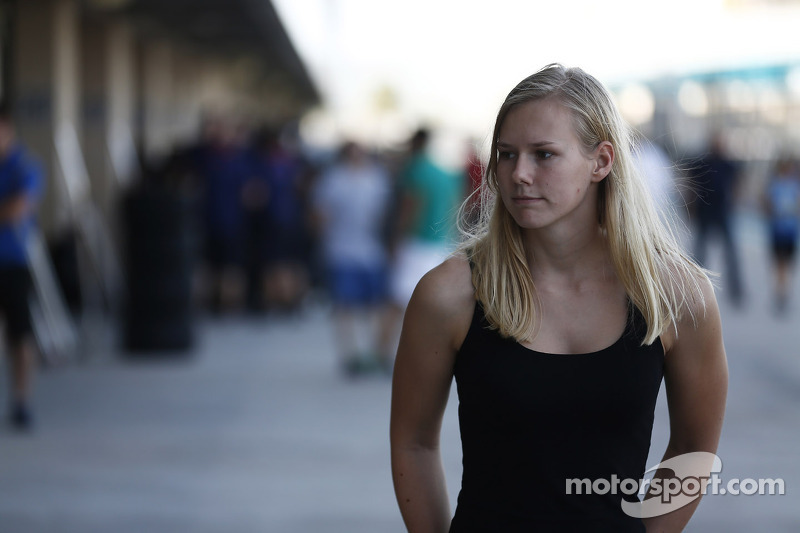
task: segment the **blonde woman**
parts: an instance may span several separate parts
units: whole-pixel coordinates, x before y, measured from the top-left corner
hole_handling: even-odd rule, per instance
[[[632,164],[632,138],[606,89],[594,78],[579,69],[550,65],[518,84],[507,97],[497,116],[482,192],[485,211],[459,252],[431,271],[418,284],[406,313],[394,371],[391,424],[392,466],[396,497],[409,532],[477,531],[680,531],[690,518],[700,499],[671,513],[641,520],[622,510],[622,494],[566,494],[567,479],[640,479],[645,472],[657,394],[663,377],[668,397],[671,436],[664,459],[695,451],[716,452],[721,430],[727,387],[727,367],[716,298],[706,273],[686,256],[656,212],[645,185]],[[454,375],[457,383],[464,472],[455,515],[451,516],[439,448],[441,422]]]

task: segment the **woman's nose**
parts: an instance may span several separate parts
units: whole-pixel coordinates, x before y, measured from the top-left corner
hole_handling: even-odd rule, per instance
[[[517,183],[528,184],[532,183],[535,172],[534,165],[524,157],[521,156],[517,158],[512,175],[513,180]]]

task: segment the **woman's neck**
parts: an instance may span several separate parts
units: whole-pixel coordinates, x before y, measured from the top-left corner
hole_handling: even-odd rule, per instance
[[[523,236],[529,268],[534,281],[561,279],[565,281],[579,282],[583,280],[604,276],[611,262],[605,237],[598,226],[589,227],[585,231],[573,232],[565,235],[559,232],[529,231]]]

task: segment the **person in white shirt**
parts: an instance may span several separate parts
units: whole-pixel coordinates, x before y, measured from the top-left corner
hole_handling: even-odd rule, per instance
[[[354,142],[348,142],[341,148],[338,160],[321,176],[313,194],[313,201],[322,256],[327,276],[328,289],[334,305],[334,320],[340,363],[347,374],[353,374],[382,364],[388,369],[389,362],[379,348],[379,324],[387,290],[387,251],[382,237],[391,194],[390,176],[384,167],[369,157],[363,148]],[[366,326],[368,341],[359,343],[358,325]]]

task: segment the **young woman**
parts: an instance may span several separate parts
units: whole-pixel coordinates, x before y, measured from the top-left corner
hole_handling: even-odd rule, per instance
[[[706,273],[686,256],[655,211],[645,185],[632,164],[632,138],[605,88],[582,70],[552,64],[519,83],[507,97],[497,116],[484,182],[481,221],[463,244],[461,251],[428,273],[418,284],[407,310],[394,370],[391,431],[393,477],[399,506],[409,531],[679,531],[687,523],[699,500],[674,512],[642,521],[622,512],[622,494],[566,494],[567,479],[640,479],[645,471],[657,395],[663,376],[668,396],[671,435],[664,459],[695,451],[716,452],[721,430],[727,386],[727,368],[716,299]],[[463,456],[462,486],[452,522],[439,448],[441,421],[454,375],[457,383]]]

